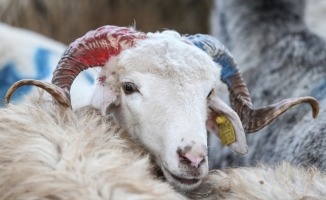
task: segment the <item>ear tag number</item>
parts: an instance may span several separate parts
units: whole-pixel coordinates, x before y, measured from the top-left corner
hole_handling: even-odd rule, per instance
[[[234,142],[235,142],[236,139],[234,129],[231,122],[223,115],[220,115],[215,118],[215,121],[218,127],[219,136],[223,146],[229,145],[230,144]]]

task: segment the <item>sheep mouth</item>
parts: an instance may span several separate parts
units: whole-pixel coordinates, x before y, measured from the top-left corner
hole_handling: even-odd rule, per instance
[[[172,177],[177,180],[181,183],[187,185],[192,185],[196,184],[201,180],[199,179],[191,179],[181,178],[176,176],[172,174],[171,175]]]
[[[201,181],[201,179],[193,178],[187,179],[189,178],[183,178],[176,175],[175,175],[169,171],[165,168],[163,168],[164,174],[167,175],[178,182],[185,185],[195,185],[200,183]]]

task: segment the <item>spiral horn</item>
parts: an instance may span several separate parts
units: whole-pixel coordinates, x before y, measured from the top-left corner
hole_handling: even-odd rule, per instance
[[[69,45],[63,54],[53,74],[52,85],[52,91],[59,91],[58,94],[64,95],[67,97],[60,97],[58,100],[59,95],[53,95],[53,92],[49,93],[62,104],[67,105],[71,105],[70,98],[70,89],[74,80],[80,72],[89,68],[99,66],[104,66],[112,56],[117,56],[122,51],[133,46],[136,40],[140,40],[146,38],[146,34],[141,32],[136,31],[130,28],[113,26],[104,26],[89,32]],[[9,102],[11,94],[19,87],[28,84],[43,88],[49,88],[49,84],[44,82],[30,80],[26,81],[22,80],[21,82],[10,89],[6,95],[6,101]],[[65,103],[61,101],[64,99]]]
[[[197,34],[192,36],[188,36],[187,39],[195,45],[210,55],[215,62],[222,66],[221,75],[221,80],[227,84],[230,94],[231,107],[237,112],[242,122],[244,129],[247,133],[256,132],[272,122],[275,119],[283,113],[295,105],[303,103],[309,103],[312,108],[312,114],[313,118],[317,118],[319,111],[319,105],[317,100],[311,97],[292,98],[283,100],[282,101],[266,107],[254,110],[248,90],[239,71],[236,63],[227,48],[215,38],[209,35]]]

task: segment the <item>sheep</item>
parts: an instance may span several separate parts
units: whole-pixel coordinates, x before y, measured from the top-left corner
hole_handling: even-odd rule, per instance
[[[107,25],[90,32],[69,45],[58,64],[53,74],[52,83],[35,80],[22,80],[15,83],[8,91],[5,101],[9,102],[12,93],[18,88],[24,85],[34,85],[44,89],[51,94],[59,104],[67,109],[71,109],[70,88],[76,76],[83,70],[97,66],[101,67],[90,105],[100,110],[102,116],[110,116],[151,153],[156,164],[160,169],[169,183],[180,191],[189,191],[199,186],[202,180],[208,174],[206,123],[207,129],[216,133],[218,126],[231,129],[227,138],[221,136],[222,142],[236,153],[243,155],[248,152],[245,135],[245,131],[250,132],[256,131],[271,123],[274,119],[293,106],[302,103],[309,103],[313,111],[313,117],[317,117],[319,110],[318,102],[313,97],[305,97],[283,100],[278,103],[259,109],[253,109],[246,86],[229,51],[217,40],[213,36],[199,34],[190,36],[182,36],[174,31],[168,31],[145,34],[132,28],[120,27]],[[234,111],[217,96],[223,80],[228,86]],[[222,124],[216,125],[215,118],[226,120]]]
[[[254,134],[247,135],[247,141],[251,150],[246,157],[238,157],[217,143],[213,150],[221,153],[210,156],[211,168],[224,168],[230,166],[253,166],[258,162],[265,162],[271,166],[284,160],[296,166],[309,165],[314,165],[322,170],[326,170],[326,156],[325,151],[326,147],[325,134],[326,127],[325,123],[326,77],[325,69],[326,61],[326,44],[324,40],[310,31],[306,26],[303,19],[305,4],[304,0],[274,0],[270,1],[264,0],[260,1],[250,0],[244,2],[240,0],[219,0],[217,5],[219,18],[219,32],[218,36],[221,40],[230,50],[242,68],[244,80],[248,85],[253,102],[259,106],[290,96],[294,97],[307,95],[315,97],[322,105],[319,119],[315,121],[310,120],[307,107],[302,106],[295,111],[290,111],[278,119],[274,123]]]
[[[6,24],[0,23],[0,101],[0,106],[5,106],[5,95],[10,86],[19,80],[28,78],[46,81],[51,81],[52,77],[52,73],[55,69],[57,64],[61,57],[62,52],[66,49],[66,45],[40,35],[33,32],[18,28],[12,27]],[[72,88],[72,102],[78,102],[78,105],[71,105],[75,108],[86,105],[91,97],[91,93],[93,89],[94,78],[93,77],[96,73],[96,69],[92,69],[83,72],[81,76],[78,76]],[[32,87],[23,87],[13,95],[12,100],[13,102],[17,103],[22,100],[22,96],[33,92]],[[89,93],[84,91],[89,90]]]
[[[326,39],[326,30],[322,19],[325,17],[326,3],[325,1],[321,0],[316,0],[314,1],[306,1],[305,15],[305,19],[304,19],[309,29],[310,30],[325,39]]]
[[[90,106],[83,107],[74,111],[52,103],[52,100],[39,95],[29,94],[28,99],[19,104],[0,109],[0,199],[92,199],[187,199],[174,191],[170,185],[155,177],[156,170],[155,165],[151,164],[151,159],[146,150],[119,126],[108,117],[103,115],[96,109]]]
[[[0,200],[5,199],[121,199],[192,199],[196,200],[221,199],[301,199],[305,198],[322,199],[326,196],[326,175],[312,166],[306,169],[294,167],[287,163],[283,163],[273,168],[262,164],[257,167],[228,169],[223,171],[219,170],[211,170],[195,190],[181,192],[170,186],[162,176],[149,151],[129,134],[109,116],[103,116],[100,110],[89,105],[75,110],[67,109],[41,94],[29,94],[23,102],[16,105],[12,104],[5,108],[0,108]]]
[[[298,168],[293,166],[286,162],[284,162],[272,167],[261,163],[255,167],[250,167],[232,168],[223,170],[211,170],[208,175],[203,181],[202,185],[195,190],[187,194],[190,198],[197,199],[209,200],[218,199],[235,199],[239,200],[244,199],[281,199],[325,199],[326,193],[326,178],[325,173],[320,171],[315,166],[310,166],[307,168],[300,167]]]

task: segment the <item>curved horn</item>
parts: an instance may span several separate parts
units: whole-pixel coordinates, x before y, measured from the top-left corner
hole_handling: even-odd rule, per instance
[[[84,70],[92,67],[99,66],[103,66],[112,56],[116,56],[123,50],[132,47],[136,39],[143,39],[146,37],[146,33],[138,32],[132,29],[124,27],[110,26],[104,26],[89,32],[69,45],[58,64],[58,65],[53,74],[52,83],[57,86],[63,89],[69,100],[70,98],[70,88],[74,80],[79,73]]]
[[[45,90],[49,93],[62,105],[66,107],[71,107],[70,102],[66,95],[62,89],[50,83],[49,83],[42,81],[35,80],[29,79],[26,79],[18,81],[11,86],[8,90],[5,97],[5,100],[7,104],[10,102],[10,99],[14,91],[20,87],[26,85],[33,85],[41,88]]]
[[[257,131],[269,124],[275,119],[287,110],[293,106],[302,103],[308,103],[311,105],[313,113],[313,118],[317,118],[319,111],[319,105],[317,100],[311,97],[306,97],[286,99],[278,103],[259,109],[254,109],[250,98],[248,90],[238,69],[237,65],[232,56],[225,46],[220,43],[217,39],[209,35],[195,34],[197,35],[189,36],[186,38],[191,41],[195,45],[210,55],[214,61],[222,66],[221,77],[222,81],[227,84],[230,94],[230,100],[232,108],[237,112],[242,122],[245,131],[248,133]]]
[[[58,101],[62,104],[71,107],[70,98],[70,89],[73,82],[77,75],[82,71],[92,67],[105,65],[112,56],[116,56],[123,50],[132,47],[137,39],[142,39],[146,38],[146,33],[138,32],[130,28],[113,26],[104,26],[89,32],[69,45],[63,54],[53,74],[52,84],[41,81],[31,80],[26,79],[16,82],[8,91],[6,95],[6,102],[9,103],[12,93],[19,87],[26,85],[34,85],[44,89],[48,92]]]

